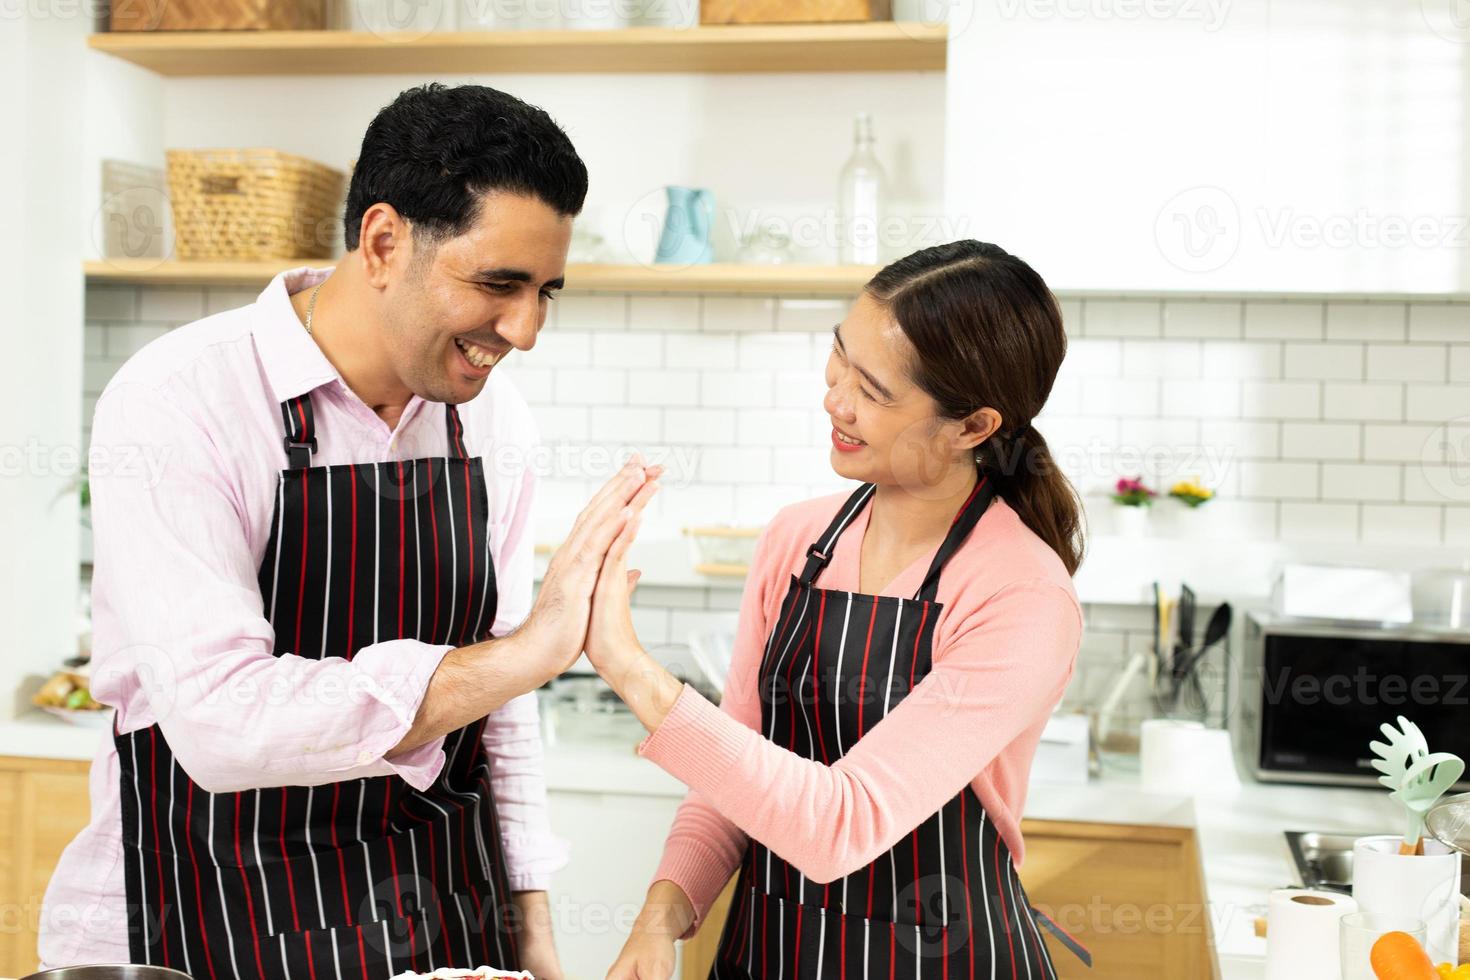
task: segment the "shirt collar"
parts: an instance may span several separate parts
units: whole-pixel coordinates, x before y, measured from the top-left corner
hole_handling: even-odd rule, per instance
[[[340,375],[305,329],[290,302],[290,296],[304,289],[313,288],[328,277],[333,270],[329,268],[299,267],[277,274],[259,295],[254,305],[252,331],[261,364],[277,401],[283,402],[340,379]]]

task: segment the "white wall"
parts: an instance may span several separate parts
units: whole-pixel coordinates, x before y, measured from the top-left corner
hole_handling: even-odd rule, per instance
[[[83,299],[80,268],[83,182],[81,129],[64,116],[83,101],[81,55],[91,22],[79,9],[40,5],[23,18],[0,21],[0,131],[5,134],[5,150],[0,153],[0,185],[12,190],[6,233],[0,237],[0,294],[6,296],[2,323],[7,356],[0,360],[0,537],[5,553],[0,568],[0,623],[4,623],[4,653],[0,657],[0,720],[14,715],[22,677],[48,670],[74,651],[77,568],[77,495],[71,487],[79,465]]]
[[[1470,231],[1466,222],[1466,33],[1451,18],[1453,3],[1364,0],[983,0],[956,17],[948,72],[947,203],[987,238],[1025,257],[1058,289],[1229,289],[1269,291],[1470,292]]]
[[[1038,427],[1087,499],[1093,532],[1112,534],[1115,508],[1107,496],[1116,477],[1141,475],[1160,490],[1185,477],[1200,478],[1220,496],[1197,513],[1161,500],[1153,515],[1160,536],[1356,547],[1444,549],[1443,560],[1455,565],[1470,547],[1470,303],[1285,301],[1278,297],[1212,301],[1159,297],[1063,299],[1070,349]],[[560,297],[535,349],[498,368],[513,378],[532,405],[544,442],[557,450],[539,490],[538,542],[556,544],[597,484],[614,452],[631,447],[660,456],[670,468],[645,530],[646,539],[674,538],[685,525],[765,522],[784,504],[842,488],[829,467],[821,369],[830,345],[830,328],[846,314],[846,302],[745,296],[572,295]],[[93,287],[88,292],[86,378],[88,403],[135,348],[179,323],[253,299],[253,290]]]
[[[313,77],[168,79],[163,84],[163,145],[182,148],[266,146],[305,155],[345,170],[356,156],[363,132],[377,110],[409,86],[432,80],[491,84],[545,108],[565,127],[590,168],[591,190],[582,223],[603,234],[619,262],[651,259],[655,236],[641,216],[662,203],[661,188],[672,183],[711,188],[718,208],[717,245],[728,259],[736,246],[734,232],[751,213],[791,222],[802,259],[835,262],[835,246],[822,231],[835,208],[839,171],[851,150],[853,116],[864,110],[875,115],[882,158],[894,181],[894,213],[915,216],[915,235],[931,227],[941,211],[944,96],[942,74],[917,72],[843,75],[589,75]]]

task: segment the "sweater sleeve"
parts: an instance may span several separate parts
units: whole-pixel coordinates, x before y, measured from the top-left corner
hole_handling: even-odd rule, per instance
[[[933,670],[843,758],[830,765],[806,759],[778,746],[719,711],[687,686],[660,727],[639,747],[641,753],[684,782],[719,815],[784,858],[817,883],[827,883],[865,867],[969,784],[1018,736],[1048,713],[1061,697],[1075,662],[1082,628],[1080,612],[1070,593],[1054,582],[1034,580],[1009,584],[964,617],[945,644]]]
[[[694,906],[695,919],[683,938],[696,934],[709,909],[738,866],[747,842],[746,834],[691,784],[691,790],[675,816],[654,880],[669,880],[681,888]],[[757,680],[767,633],[767,601],[779,587],[787,570],[778,563],[771,569],[770,527],[757,544],[751,567],[757,571],[749,577],[743,594],[731,664],[719,710],[700,698],[701,703],[730,727],[756,737],[761,717]]]

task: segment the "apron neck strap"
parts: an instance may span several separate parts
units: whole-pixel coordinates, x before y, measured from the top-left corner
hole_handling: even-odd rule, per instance
[[[452,404],[446,403],[446,424],[448,437],[449,455],[458,458],[468,458],[468,453],[463,437],[463,427],[456,406]]]
[[[280,403],[285,429],[284,445],[290,470],[310,467],[312,455],[317,451],[317,445],[311,399],[307,393]]]
[[[949,531],[937,552],[915,598],[921,601],[932,602],[936,599],[940,574],[943,568],[969,536],[996,495],[994,488],[987,476],[981,472],[976,485],[956,516]]]
[[[853,493],[839,510],[838,514],[816,542],[810,546],[807,552],[807,561],[800,578],[802,585],[811,586],[817,577],[830,561],[838,538],[871,498],[875,490],[875,484],[864,484]]]
[[[281,409],[285,430],[284,444],[290,470],[310,467],[312,456],[318,449],[312,404],[309,394],[304,394],[281,403]],[[468,458],[467,448],[464,441],[462,424],[456,406],[446,403],[446,427],[450,457]]]

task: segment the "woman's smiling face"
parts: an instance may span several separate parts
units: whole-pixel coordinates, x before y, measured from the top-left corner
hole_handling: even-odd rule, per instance
[[[846,319],[835,328],[825,374],[828,390],[823,402],[833,427],[831,457],[832,469],[845,478],[884,485],[897,484],[914,493],[937,486],[956,464],[965,462],[982,438],[961,420],[940,419],[936,401],[911,380],[909,365],[916,356],[913,347],[886,307],[864,292],[851,309]]]

